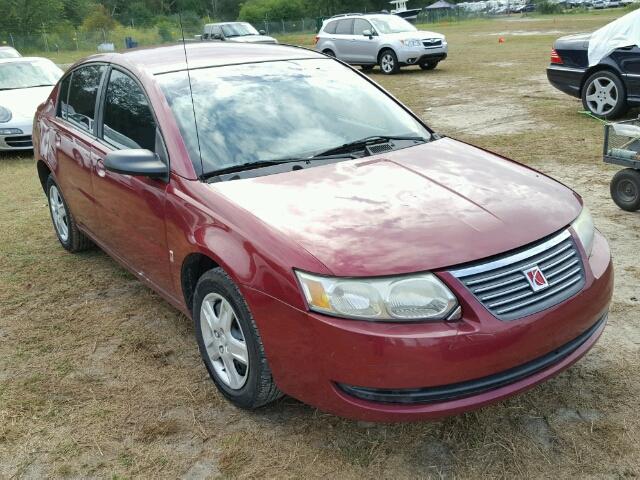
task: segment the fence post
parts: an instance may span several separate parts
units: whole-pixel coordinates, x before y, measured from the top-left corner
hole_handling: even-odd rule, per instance
[[[74,38],[76,45],[76,50],[79,51],[78,33],[77,29],[74,29]]]
[[[286,33],[285,27],[285,23],[283,18],[282,21],[282,28],[283,34]]]
[[[14,39],[12,33],[9,33],[10,41],[13,48],[15,48],[15,44]]]

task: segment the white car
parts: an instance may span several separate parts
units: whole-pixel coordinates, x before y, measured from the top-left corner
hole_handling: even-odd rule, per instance
[[[32,126],[35,113],[38,106],[47,99],[53,87],[62,75],[63,71],[48,59],[34,57],[0,58],[0,151],[27,150],[32,148]]]
[[[0,59],[5,58],[16,58],[21,57],[21,55],[17,50],[12,47],[6,46],[0,46]]]

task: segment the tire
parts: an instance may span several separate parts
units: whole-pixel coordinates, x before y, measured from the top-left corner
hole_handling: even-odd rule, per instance
[[[439,62],[424,62],[426,63],[422,63],[419,65],[422,70],[432,70],[436,68]]]
[[[55,232],[58,239],[62,246],[68,251],[72,253],[76,253],[90,248],[94,245],[89,238],[80,231],[59,187],[54,180],[52,175],[49,175],[46,184],[46,190],[50,213]]]
[[[590,112],[596,117],[604,119],[613,119],[621,116],[627,111],[628,107],[626,99],[626,91],[623,83],[617,75],[609,71],[599,71],[591,75],[585,82],[581,95],[584,108]]]
[[[362,65],[361,68],[362,71],[368,72],[373,70],[374,66],[375,65]]]
[[[322,53],[328,56],[336,58],[336,53],[329,49],[327,49],[322,52]]]
[[[203,274],[196,286],[193,303],[193,318],[196,337],[201,356],[212,380],[222,395],[239,408],[254,409],[270,403],[282,396],[273,379],[265,354],[262,342],[255,322],[244,299],[237,286],[221,268],[215,268]],[[240,361],[243,357],[247,362]]]
[[[384,49],[380,54],[378,63],[380,67],[383,74],[390,75],[397,73],[401,69],[398,61],[397,56],[393,50],[389,49]]]
[[[611,182],[610,189],[612,198],[617,205],[622,209],[628,211],[636,211],[640,209],[640,171],[628,168],[616,173]]]

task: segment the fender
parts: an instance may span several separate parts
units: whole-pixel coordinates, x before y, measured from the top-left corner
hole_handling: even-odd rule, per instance
[[[197,180],[191,181],[173,175],[167,193],[166,220],[167,244],[173,259],[171,269],[176,292],[182,293],[182,266],[188,256],[194,253],[199,253],[209,258],[227,272],[238,285],[262,292],[297,308],[307,309],[292,268],[297,268],[327,275],[333,274],[327,267],[299,245],[281,233],[268,226],[249,212],[235,205],[209,185]],[[249,239],[260,238],[260,248]],[[233,223],[223,221],[231,218]],[[183,232],[192,232],[188,236]]]

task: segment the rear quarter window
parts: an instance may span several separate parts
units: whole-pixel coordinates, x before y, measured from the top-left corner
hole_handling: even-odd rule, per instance
[[[330,34],[334,34],[336,33],[336,29],[338,22],[336,21],[332,21],[327,24],[323,30],[326,33]]]

